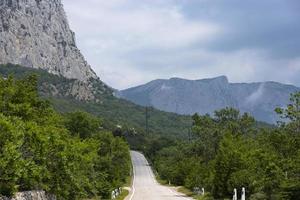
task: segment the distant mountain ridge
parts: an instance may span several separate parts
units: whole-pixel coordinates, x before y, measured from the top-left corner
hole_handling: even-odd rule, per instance
[[[227,107],[233,107],[238,109],[242,112],[247,112],[253,115],[257,120],[274,123],[279,119],[274,110],[277,107],[281,107],[286,106],[289,102],[290,94],[300,90],[300,88],[292,85],[288,85],[275,82],[239,83],[230,83],[225,75],[216,78],[196,80],[189,80],[178,78],[172,78],[167,80],[163,79],[154,80],[144,85],[139,86],[120,91],[115,95],[143,106],[152,106],[158,109],[169,112],[174,112],[180,114],[192,114],[196,113],[203,114],[211,114],[215,111]]]

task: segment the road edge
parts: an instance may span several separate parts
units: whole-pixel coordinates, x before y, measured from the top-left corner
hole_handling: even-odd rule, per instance
[[[135,180],[135,168],[132,161],[132,156],[131,156],[131,160],[132,172],[131,184],[129,193],[125,198],[125,200],[132,200],[133,197],[135,193],[135,188],[134,184]],[[130,154],[132,155],[132,151],[130,151]]]

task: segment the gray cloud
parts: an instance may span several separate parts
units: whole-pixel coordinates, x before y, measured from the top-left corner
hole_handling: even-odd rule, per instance
[[[78,45],[99,76],[108,84],[119,89],[141,84],[156,78],[169,78],[174,76],[192,79],[196,79],[222,75],[227,75],[232,82],[247,82],[271,80],[300,85],[300,36],[300,3],[296,0],[213,0],[88,0],[63,0],[71,26],[76,33]]]
[[[185,11],[191,19],[204,19],[208,21],[214,21],[215,23],[222,24],[225,30],[222,34],[215,38],[212,42],[208,44],[208,48],[219,51],[232,51],[244,48],[256,48],[269,50],[270,56],[279,57],[277,56],[295,57],[299,57],[300,43],[299,35],[300,33],[300,19],[299,5],[299,1],[293,0],[288,0],[284,1],[280,0],[268,0],[256,1],[250,0],[240,1],[236,0],[198,1],[193,0],[185,5]]]

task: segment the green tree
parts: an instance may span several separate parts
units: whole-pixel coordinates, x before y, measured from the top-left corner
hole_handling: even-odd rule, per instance
[[[299,134],[300,134],[300,92],[298,92],[294,94],[291,94],[291,98],[290,99],[291,103],[286,106],[288,107],[284,109],[282,108],[276,108],[275,110],[281,117],[281,118],[290,120],[289,126],[290,126],[294,133]]]
[[[69,113],[66,116],[66,120],[65,124],[67,128],[74,136],[78,136],[83,139],[88,138],[100,131],[101,125],[101,120],[85,112],[83,112],[77,111],[79,112]]]
[[[240,145],[240,140],[239,142],[237,137],[236,139],[231,133],[226,133],[220,143],[220,147],[219,149],[215,160],[213,186],[213,194],[215,198],[229,197],[232,193],[232,189],[229,184],[229,181],[233,173],[237,172],[243,165],[241,155],[241,153],[237,147],[237,145]]]
[[[22,122],[17,119],[12,119],[16,122],[13,124],[9,118],[0,114],[0,173],[0,194],[11,196],[14,192],[18,191],[18,181],[22,174],[23,169],[25,166],[20,149],[22,145],[22,133],[16,128],[22,126]]]
[[[12,196],[16,191],[33,190],[43,190],[56,195],[58,199],[78,199],[95,197],[110,198],[111,190],[117,186],[121,186],[129,174],[130,168],[130,164],[129,149],[125,141],[120,138],[114,138],[111,133],[104,133],[99,131],[101,120],[85,113],[78,112],[67,115],[67,120],[54,111],[50,104],[46,101],[39,98],[37,93],[35,76],[29,76],[20,80],[16,80],[11,76],[7,79],[0,79],[0,195]]]

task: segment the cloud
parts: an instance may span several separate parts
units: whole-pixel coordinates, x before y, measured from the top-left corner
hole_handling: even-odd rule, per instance
[[[168,86],[164,84],[163,84],[160,89],[161,90],[171,90],[173,88],[169,86]]]
[[[246,99],[245,103],[248,104],[252,105],[252,106],[254,105],[263,97],[265,84],[263,83],[261,83],[256,91],[255,91],[248,97]]]
[[[223,75],[227,75],[232,82],[247,82],[272,80],[300,85],[300,61],[300,43],[299,4],[297,0],[267,0],[263,1],[257,0],[220,0],[214,1],[206,0],[95,0],[63,0],[72,29],[76,32],[78,46],[101,79],[111,86],[120,89],[129,87],[144,83],[153,79],[162,78],[179,77],[193,79],[197,79]]]
[[[148,1],[126,1],[122,0],[104,1],[87,0],[83,2],[78,0],[64,0],[66,6],[72,27],[80,33],[80,42],[87,46],[94,47],[99,47],[104,50],[114,50],[118,47],[120,51],[124,51],[137,50],[143,48],[175,48],[189,45],[197,41],[206,41],[213,37],[213,35],[220,31],[218,26],[214,24],[199,20],[195,21],[187,20],[176,5],[164,5],[153,3],[144,3]]]

